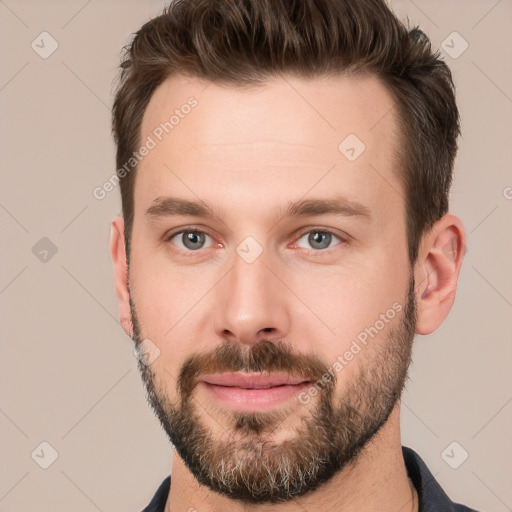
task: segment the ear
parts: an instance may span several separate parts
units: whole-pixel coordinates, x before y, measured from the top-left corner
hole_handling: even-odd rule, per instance
[[[447,316],[454,302],[459,273],[466,250],[466,239],[462,222],[454,215],[446,214],[423,236],[415,269],[417,312],[416,333],[424,335],[429,334],[437,330]]]
[[[128,336],[132,337],[133,331],[133,326],[130,305],[130,296],[128,276],[128,268],[125,248],[124,227],[124,221],[121,216],[117,216],[112,220],[111,233],[110,250],[114,268],[115,289],[118,300],[118,306],[121,325]]]

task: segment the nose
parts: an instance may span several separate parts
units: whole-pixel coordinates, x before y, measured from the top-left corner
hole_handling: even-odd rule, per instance
[[[216,335],[223,339],[248,345],[252,345],[264,340],[277,340],[287,337],[290,327],[290,318],[289,301],[291,292],[277,276],[277,272],[270,266],[269,260],[264,252],[252,263],[246,262],[241,256],[235,255],[232,269],[219,285],[217,289],[214,324]]]

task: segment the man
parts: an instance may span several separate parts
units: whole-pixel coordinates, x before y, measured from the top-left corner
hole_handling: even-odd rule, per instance
[[[175,449],[171,476],[165,479],[145,511],[466,511],[471,509],[452,503],[415,452],[400,445],[400,396],[406,380],[414,334],[430,334],[442,324],[453,303],[466,240],[460,219],[448,213],[448,196],[460,125],[451,74],[421,31],[405,29],[382,0],[295,1],[283,0],[178,0],[139,30],[125,54],[113,111],[113,125],[124,216],[113,219],[111,246],[120,316],[139,353],[139,366],[150,402]]]

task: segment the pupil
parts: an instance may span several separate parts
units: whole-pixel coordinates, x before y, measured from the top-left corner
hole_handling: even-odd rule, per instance
[[[188,232],[184,237],[184,245],[189,248],[192,249],[197,249],[199,245],[200,246],[202,241],[201,239],[202,235],[198,233],[194,232]]]
[[[314,245],[319,243],[320,247],[317,246],[316,248],[325,248],[329,246],[330,240],[330,236],[332,236],[328,233],[320,232],[315,232],[310,235],[310,241],[311,245],[316,246]]]

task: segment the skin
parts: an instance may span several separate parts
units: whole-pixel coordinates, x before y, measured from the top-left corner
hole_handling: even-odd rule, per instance
[[[183,364],[193,354],[210,352],[227,339],[247,348],[265,340],[288,340],[296,352],[314,354],[329,366],[348,350],[353,339],[395,303],[405,304],[409,281],[403,188],[397,173],[394,150],[400,142],[393,100],[386,88],[374,77],[344,77],[305,79],[287,76],[270,80],[261,88],[243,90],[177,75],[166,80],[153,94],[142,120],[141,142],[192,95],[199,103],[138,165],[135,193],[135,205],[129,273],[126,258],[122,217],[116,217],[112,223],[111,247],[120,317],[126,333],[134,335],[129,296],[137,306],[137,316],[143,335],[159,347],[160,355],[151,365],[161,390],[174,402],[179,397],[175,381]],[[195,509],[199,511],[280,511],[311,510],[376,511],[417,510],[417,495],[407,476],[401,452],[399,401],[386,422],[356,460],[315,491],[284,503],[252,505],[238,503],[198,483],[178,454],[174,452],[167,512]],[[464,228],[458,218],[448,213],[424,234],[413,270],[417,311],[416,332],[425,335],[437,330],[453,305],[465,244]],[[280,212],[289,202],[312,198],[327,199],[336,195],[365,206],[371,217],[327,214],[285,219]],[[171,196],[204,202],[219,215],[210,219],[187,215],[152,219],[144,214],[157,197]],[[232,427],[229,412],[199,389],[194,396],[201,422],[219,437]],[[400,319],[396,316],[338,376],[335,392],[338,396],[372,355],[378,357],[390,328]],[[269,435],[276,444],[293,437],[296,417],[312,415],[314,399],[309,404],[287,403],[285,418]],[[183,246],[181,236],[169,239],[169,234],[192,228],[207,232],[205,248],[195,252]],[[337,148],[348,134],[356,134],[366,145],[365,151],[352,163]],[[249,264],[235,250],[247,236],[255,238],[263,252]],[[308,234],[315,229],[335,233],[329,249],[316,249],[308,243]]]

